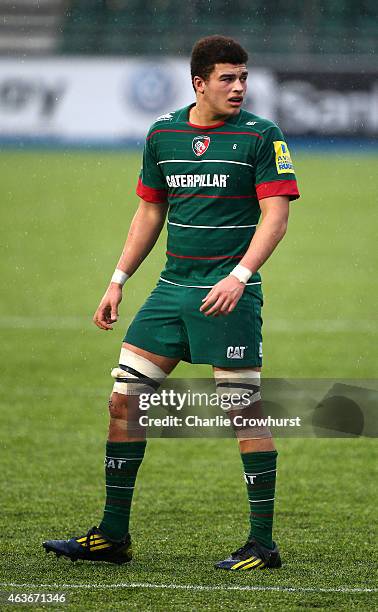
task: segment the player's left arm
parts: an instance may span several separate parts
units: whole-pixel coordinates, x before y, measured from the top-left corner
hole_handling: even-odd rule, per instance
[[[262,214],[262,219],[240,264],[255,274],[270,256],[284,236],[287,228],[289,213],[289,196],[274,196],[261,199],[259,203]],[[215,284],[204,299],[200,310],[207,316],[227,315],[234,310],[244,291],[246,285],[238,280],[235,276],[230,275]]]

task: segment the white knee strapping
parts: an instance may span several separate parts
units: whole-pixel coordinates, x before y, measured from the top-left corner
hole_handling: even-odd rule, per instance
[[[167,375],[162,369],[147,359],[123,347],[122,347],[119,360],[119,366],[112,370],[111,375],[115,380],[113,388],[113,392],[119,393],[125,395],[139,395],[142,393],[152,393],[156,391]]]
[[[225,370],[218,369],[213,371],[216,384],[216,390],[219,396],[232,396],[232,406],[224,408],[225,402],[221,402],[222,407],[225,412],[232,410],[240,410],[246,408],[255,402],[261,399],[260,389],[261,377],[260,372],[246,368],[239,368],[241,369]]]
[[[260,372],[250,369],[244,369],[224,370],[215,370],[214,375],[218,394],[224,397],[225,395],[234,396],[234,400],[227,402],[221,402],[222,409],[227,412],[234,410],[238,411],[250,408],[256,402],[261,399],[260,388],[261,379]],[[259,419],[255,419],[253,413],[253,408],[241,414],[245,416],[242,416],[235,425],[237,429],[237,436],[239,440],[248,439],[254,439],[271,438],[272,434],[266,424],[258,423]]]

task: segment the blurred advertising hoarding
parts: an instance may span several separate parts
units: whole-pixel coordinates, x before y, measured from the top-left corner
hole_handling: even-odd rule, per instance
[[[190,79],[188,61],[158,58],[156,62],[136,59],[46,58],[33,60],[0,59],[0,138],[15,139],[41,138],[69,142],[121,143],[128,141],[143,141],[146,132],[156,117],[191,103],[195,99]],[[378,74],[350,73],[326,73],[306,71],[284,72],[252,67],[250,71],[248,95],[245,106],[248,110],[278,122],[285,133],[310,136],[353,136],[374,138],[378,132]]]

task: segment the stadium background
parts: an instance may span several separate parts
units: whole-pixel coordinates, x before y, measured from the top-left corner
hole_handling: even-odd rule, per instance
[[[194,39],[209,33],[236,36],[250,51],[250,87],[247,107],[278,122],[287,135],[296,164],[303,199],[293,205],[288,236],[264,269],[265,313],[265,377],[369,379],[376,377],[376,209],[374,205],[377,152],[378,103],[376,3],[370,0],[317,2],[197,1],[182,5],[172,0],[151,3],[138,0],[0,0],[0,115],[3,291],[0,318],[2,334],[1,430],[3,491],[0,534],[3,556],[1,589],[51,590],[53,585],[69,594],[73,609],[264,609],[328,608],[340,610],[375,609],[373,509],[376,448],[374,439],[277,440],[280,453],[276,537],[284,551],[285,567],[281,572],[227,576],[212,571],[212,562],[242,543],[247,527],[247,504],[236,445],[230,440],[152,440],[139,480],[131,523],[137,558],[130,568],[73,565],[42,556],[40,543],[44,538],[82,533],[99,518],[103,500],[102,463],[110,369],[116,357],[122,332],[154,283],[163,262],[164,234],[137,276],[128,282],[117,330],[104,335],[91,324],[91,317],[111,273],[137,202],[134,190],[144,133],[155,116],[192,101],[187,62]],[[208,376],[210,368],[181,364],[174,376]]]

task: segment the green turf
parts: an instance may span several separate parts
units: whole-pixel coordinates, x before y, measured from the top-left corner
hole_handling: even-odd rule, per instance
[[[163,262],[163,237],[136,277],[128,281],[117,331],[101,333],[90,320],[116,262],[137,201],[133,191],[140,157],[129,154],[4,153],[0,156],[2,216],[1,260],[3,287],[0,320],[2,336],[1,426],[2,464],[2,507],[0,533],[2,553],[1,582],[33,585],[147,583],[184,585],[294,587],[314,591],[194,591],[141,588],[68,589],[73,609],[214,610],[378,609],[375,594],[318,591],[324,589],[376,587],[373,571],[375,554],[374,527],[376,443],[372,440],[277,440],[280,453],[275,536],[283,552],[284,566],[280,571],[229,575],[212,569],[212,564],[242,543],[247,531],[247,504],[238,453],[233,440],[151,440],[138,480],[132,517],[135,559],[130,568],[73,563],[42,555],[41,539],[81,534],[101,518],[106,402],[110,386],[109,369],[115,364],[123,331],[153,285]],[[369,378],[376,376],[377,340],[374,323],[377,292],[374,282],[376,232],[374,226],[373,188],[376,159],[371,156],[349,156],[345,154],[321,156],[296,155],[303,199],[293,204],[288,235],[264,270],[264,355],[266,376]],[[209,367],[181,365],[176,369],[176,376],[208,375]]]

